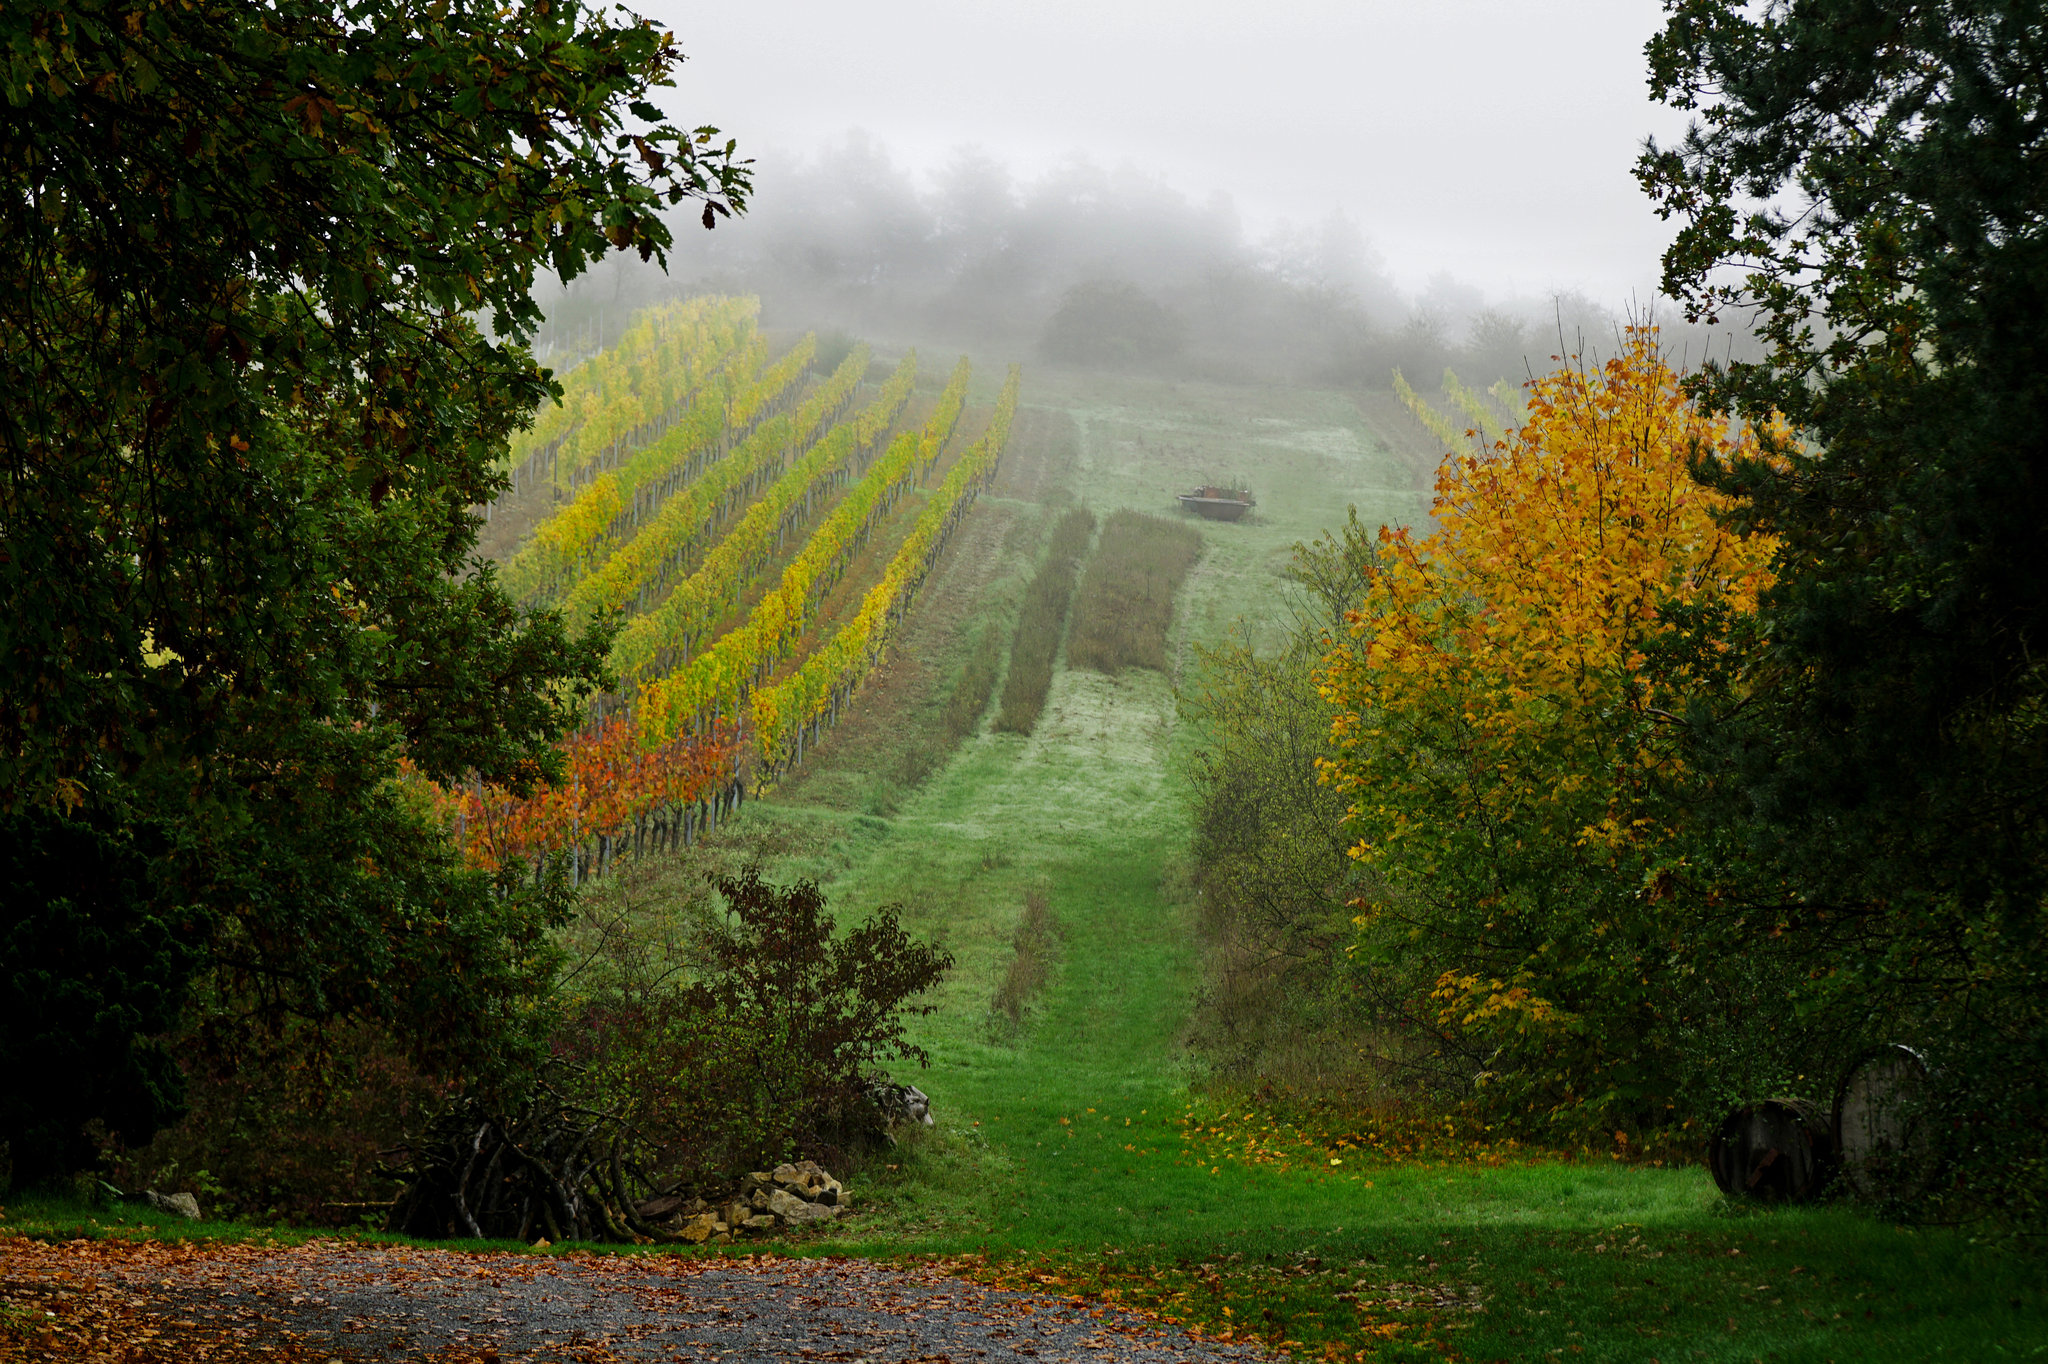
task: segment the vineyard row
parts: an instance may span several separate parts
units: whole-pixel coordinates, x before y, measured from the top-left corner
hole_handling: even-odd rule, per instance
[[[817,348],[811,336],[770,364],[752,300],[708,299],[655,310],[614,346],[571,372],[562,399],[514,448],[515,483],[573,492],[506,568],[506,585],[526,600],[557,602],[578,617],[595,611],[632,612],[611,659],[626,688],[562,745],[563,779],[519,795],[474,783],[434,792],[471,861],[492,869],[540,869],[561,853],[572,879],[605,872],[615,859],[688,846],[740,805],[743,751],[751,750],[754,781],[765,786],[799,763],[881,659],[951,534],[996,470],[1017,407],[1018,371],[1011,369],[987,429],[954,461],[837,630],[817,639],[828,601],[908,495],[929,485],[964,411],[971,369],[963,356],[922,425],[889,438],[916,385],[917,357],[909,355],[857,414],[848,417],[873,357],[860,345],[820,384],[807,380]],[[748,611],[739,608],[797,537],[807,537]]]
[[[610,473],[599,474],[589,488],[546,520],[506,570],[507,588],[527,601],[552,600],[593,570],[614,542],[612,533],[628,516],[627,498],[642,502],[648,485],[682,487],[744,443],[758,425],[791,399],[815,355],[815,337],[808,336],[774,365],[735,391],[717,382],[700,392],[700,402],[656,442],[634,456],[626,471],[631,479]]]
[[[643,740],[659,744],[682,732],[706,732],[724,720],[737,719],[748,696],[784,658],[810,627],[826,592],[835,584],[876,525],[908,491],[929,474],[964,406],[969,364],[964,356],[922,432],[902,434],[844,497],[742,624],[723,634],[694,657],[682,657],[688,641],[671,636],[656,643],[656,671],[666,673],[643,687],[636,704]]]
[[[707,598],[728,568],[733,544],[744,544],[752,533],[749,523],[772,513],[760,508],[780,508],[800,489],[807,489],[852,458],[864,460],[900,414],[915,380],[915,355],[907,358],[866,409],[817,438],[818,427],[842,414],[851,397],[853,380],[866,370],[868,352],[859,346],[828,385],[785,427],[773,425],[755,434],[762,448],[735,457],[700,484],[670,499],[657,518],[580,585],[571,600],[576,610],[633,608],[638,613],[614,647],[614,667],[623,676],[645,667],[661,637],[687,627],[678,623],[693,603]],[[740,525],[718,540],[720,528],[770,475],[776,480]],[[673,576],[681,573],[686,581],[663,597]]]
[[[1007,442],[1017,403],[1020,373],[1012,366],[986,432],[957,461],[890,562],[880,581],[865,595],[858,615],[784,680],[754,693],[752,720],[765,785],[802,762],[806,743],[814,744],[821,729],[834,725],[860,684],[885,655],[892,630],[899,626],[954,529],[993,477]]]
[[[514,437],[510,453],[515,493],[568,476],[593,460],[617,457],[654,438],[691,405],[697,391],[758,342],[755,326],[757,299],[704,299],[654,310],[608,350],[580,364],[565,383],[561,403],[544,407],[532,427]],[[764,346],[752,370],[765,358]]]

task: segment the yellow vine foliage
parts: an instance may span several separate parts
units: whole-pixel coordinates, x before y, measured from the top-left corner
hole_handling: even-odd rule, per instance
[[[1441,387],[1472,425],[1471,430],[1490,443],[1499,440],[1503,433],[1503,424],[1498,413],[1489,410],[1482,396],[1465,385],[1451,369],[1445,368]]]
[[[639,405],[631,420],[647,421],[685,398],[706,376],[707,366],[721,364],[736,350],[754,342],[759,299],[710,297],[669,304],[646,312],[615,345],[575,366],[564,378],[562,401],[536,412],[533,427],[513,438],[509,459],[515,464],[554,440],[566,441],[625,394],[633,394]]]
[[[1507,416],[1509,426],[1521,420],[1525,405],[1523,395],[1517,386],[1504,378],[1496,381],[1487,391]]]
[[[828,453],[821,453],[820,430],[849,400],[869,363],[870,349],[864,344],[855,347],[824,385],[809,395],[795,413],[772,418],[757,426],[734,450],[694,483],[686,485],[664,503],[650,525],[636,533],[595,572],[579,581],[566,598],[566,613],[575,618],[594,608],[619,611],[683,558],[687,550],[713,532],[715,524],[769,475],[778,478],[763,500],[779,508],[789,496],[786,485],[806,486],[816,475],[811,466],[827,467]]]
[[[1011,366],[987,429],[953,466],[890,561],[880,581],[867,592],[857,615],[783,680],[752,693],[754,734],[765,770],[777,773],[787,763],[797,730],[825,715],[852,692],[885,655],[894,628],[933,566],[947,536],[992,477],[1007,444],[1016,409],[1021,377],[1019,367]]]
[[[609,531],[636,489],[700,451],[723,442],[728,432],[744,428],[772,403],[792,392],[807,373],[816,348],[816,334],[809,334],[764,371],[765,341],[751,347],[720,375],[696,391],[693,408],[621,469],[600,474],[586,489],[544,521],[508,567],[504,579],[509,591],[524,600],[553,596],[574,587],[604,561],[613,547]],[[620,405],[604,438],[614,440],[625,434],[627,409]],[[759,456],[763,448],[780,449],[772,440],[760,446],[741,445],[740,452]],[[598,428],[594,424],[581,429],[586,433]]]
[[[678,668],[642,687],[637,704],[643,742],[651,746],[737,716],[749,697],[812,629],[823,597],[862,546],[875,523],[931,472],[963,409],[972,366],[964,355],[921,431],[902,433],[843,498],[784,570],[780,581],[754,605],[747,618]]]
[[[1425,428],[1448,446],[1455,448],[1465,443],[1465,436],[1415,391],[1398,368],[1392,374],[1392,386],[1397,396]]]

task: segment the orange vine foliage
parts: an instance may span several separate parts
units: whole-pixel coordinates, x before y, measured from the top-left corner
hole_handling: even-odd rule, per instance
[[[617,836],[656,811],[675,812],[704,798],[733,780],[739,740],[729,727],[707,736],[686,736],[643,750],[633,725],[615,717],[565,741],[565,779],[559,784],[540,783],[524,798],[497,786],[433,788],[437,805],[472,864],[491,870],[532,863],[539,857],[586,843],[601,835]]]

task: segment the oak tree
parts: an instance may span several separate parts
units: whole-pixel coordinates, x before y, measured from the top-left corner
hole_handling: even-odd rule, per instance
[[[1650,51],[1653,93],[1697,118],[1678,144],[1645,149],[1638,176],[1680,231],[1665,258],[1665,288],[1695,316],[1753,317],[1770,350],[1763,360],[1706,371],[1693,386],[1704,403],[1754,421],[1782,413],[1789,435],[1744,459],[1699,468],[1704,481],[1732,499],[1730,527],[1777,540],[1776,583],[1763,594],[1755,696],[1701,720],[1689,747],[1714,774],[1720,869],[1731,912],[1779,920],[1812,977],[1796,1007],[1829,1012],[1870,1041],[1909,1041],[1941,1054],[1955,1145],[1986,1200],[2012,1208],[2044,1206],[2039,1159],[2013,1159],[2048,1136],[2048,918],[2048,661],[2048,195],[2048,116],[2043,103],[2048,26],[2033,0],[1780,0],[1760,7],[1723,0],[1674,0]]]
[[[670,35],[572,0],[509,6],[452,0],[26,0],[0,9],[0,390],[0,835],[13,859],[0,926],[0,1128],[22,1176],[55,1173],[81,1157],[80,1122],[101,1117],[138,1141],[175,1106],[175,1074],[145,1040],[178,1020],[226,1046],[256,1021],[353,1015],[385,1019],[456,1074],[480,1075],[501,1064],[539,982],[549,895],[466,871],[429,818],[390,780],[401,758],[446,781],[471,772],[518,789],[552,768],[553,742],[602,678],[603,630],[578,639],[556,618],[517,610],[472,556],[477,506],[502,488],[505,441],[557,389],[524,345],[541,319],[529,290],[540,270],[571,278],[608,249],[659,257],[671,241],[663,212],[686,203],[707,224],[744,206],[748,169],[711,128],[677,129],[647,100],[682,60]]]

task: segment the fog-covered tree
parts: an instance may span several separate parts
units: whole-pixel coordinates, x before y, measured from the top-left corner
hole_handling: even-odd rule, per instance
[[[750,211],[746,233],[701,235],[680,252],[677,278],[759,291],[769,314],[908,342],[942,336],[1030,353],[1071,289],[1099,281],[1131,286],[1185,318],[1191,340],[1181,365],[1220,375],[1302,374],[1339,382],[1368,371],[1360,344],[1374,316],[1389,326],[1399,313],[1398,293],[1355,225],[1341,215],[1262,245],[1250,241],[1228,195],[1193,201],[1148,172],[1072,158],[1034,177],[1019,177],[984,151],[962,148],[920,183],[874,143],[857,137],[777,167]],[[636,302],[673,285],[642,272]]]
[[[1114,281],[1090,281],[1068,290],[1048,325],[1040,349],[1047,358],[1064,363],[1125,368],[1154,367],[1172,360],[1186,344],[1186,321],[1133,285]]]

